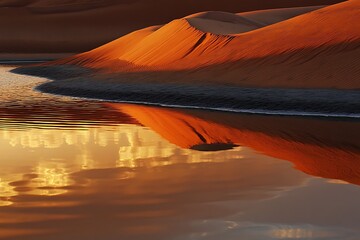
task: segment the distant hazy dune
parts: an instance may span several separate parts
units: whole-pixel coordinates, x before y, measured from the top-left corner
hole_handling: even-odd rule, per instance
[[[0,53],[48,53],[79,52],[86,51],[115,39],[128,33],[148,26],[162,24],[181,17],[198,12],[211,10],[215,11],[238,12],[273,8],[323,5],[336,3],[342,0],[275,0],[269,1],[239,0],[225,0],[221,1],[215,0],[179,0],[175,1],[163,0],[69,0],[0,0]]]

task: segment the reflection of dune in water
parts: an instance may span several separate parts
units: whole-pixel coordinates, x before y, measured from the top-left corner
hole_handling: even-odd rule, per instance
[[[0,129],[0,152],[6,152],[6,157],[0,159],[2,168],[0,174],[5,181],[0,185],[0,205],[11,205],[1,209],[0,216],[0,239],[6,235],[11,239],[54,239],[53,227],[57,230],[56,239],[67,239],[70,233],[82,239],[109,239],[113,236],[120,236],[129,239],[149,239],[149,234],[155,239],[167,239],[194,231],[193,222],[199,219],[220,218],[233,214],[238,207],[226,208],[214,203],[233,200],[252,201],[274,198],[285,191],[305,185],[308,179],[305,175],[292,171],[286,163],[255,154],[245,147],[223,152],[202,152],[185,149],[180,149],[161,138],[154,132],[136,125],[119,125],[85,129],[25,129],[18,131]]]
[[[327,178],[339,179],[360,185],[360,147],[356,133],[360,131],[360,126],[359,122],[333,121],[328,120],[284,118],[278,117],[246,116],[223,113],[186,110],[180,110],[119,104],[112,104],[113,107],[136,118],[142,124],[149,127],[171,142],[183,148],[190,148],[204,144],[236,144],[250,147],[269,156],[290,161],[295,164],[295,168],[312,175]]]

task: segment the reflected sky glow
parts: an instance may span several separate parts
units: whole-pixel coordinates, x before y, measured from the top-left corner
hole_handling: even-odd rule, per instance
[[[121,104],[108,104],[43,94],[32,91],[32,87],[44,80],[13,75],[0,67],[0,90],[6,94],[0,95],[0,239],[13,240],[83,239],[188,240],[196,239],[217,240],[309,239],[334,240],[358,240],[360,236],[360,209],[358,205],[360,198],[360,174],[358,133],[360,129],[359,122],[335,121],[244,115]]]
[[[31,217],[36,222],[44,219],[40,216],[27,213],[32,208],[48,208],[75,209],[79,205],[84,207],[89,203],[94,209],[101,208],[101,204],[111,205],[118,208],[124,205],[131,206],[143,206],[137,210],[117,210],[120,219],[142,218],[147,219],[157,219],[159,225],[145,224],[124,227],[121,232],[136,237],[140,233],[146,235],[153,232],[156,236],[166,236],[162,221],[181,215],[185,218],[196,218],[207,215],[200,203],[231,199],[264,199],[271,198],[282,191],[302,186],[307,178],[301,174],[286,174],[268,181],[267,176],[290,166],[269,158],[257,157],[249,148],[239,147],[232,150],[213,152],[202,152],[179,148],[163,139],[156,133],[143,127],[132,125],[120,125],[118,126],[105,126],[78,130],[72,129],[52,129],[0,130],[0,152],[7,152],[1,159],[0,163],[3,167],[1,173],[4,177],[1,182],[1,206],[14,206],[0,214],[1,219],[16,215]],[[64,219],[77,219],[78,214],[85,217],[81,211],[66,215],[67,210],[62,210]],[[47,221],[58,221],[59,214],[55,212],[46,215]],[[175,222],[167,226],[173,229],[177,228]],[[105,213],[105,218],[112,217],[112,212]],[[223,211],[220,207],[217,211],[216,216]],[[281,178],[288,178],[285,184]],[[193,198],[190,202],[182,199]],[[267,191],[262,190],[266,185]]]
[[[186,164],[206,162],[220,162],[243,158],[241,147],[225,152],[198,152],[186,149],[180,149],[174,145],[162,139],[154,132],[143,128],[131,125],[112,126],[77,130],[56,129],[28,129],[24,131],[0,129],[0,151],[6,153],[0,160],[3,166],[7,166],[6,174],[11,181],[1,182],[1,198],[17,195],[12,185],[26,182],[26,186],[18,187],[21,193],[44,195],[55,195],[68,192],[64,187],[71,185],[70,174],[78,171],[103,168],[123,168],[158,167],[175,164]],[[18,174],[18,169],[27,166],[31,171],[32,178],[25,180]],[[14,176],[21,178],[14,181]],[[132,173],[126,176],[133,177]],[[3,205],[10,202],[6,200]]]

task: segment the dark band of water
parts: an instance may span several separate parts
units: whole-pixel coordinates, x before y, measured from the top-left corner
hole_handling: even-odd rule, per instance
[[[237,112],[280,115],[315,116],[332,117],[360,118],[360,91],[356,90],[310,89],[253,88],[244,88],[229,86],[172,84],[140,83],[125,83],[124,80],[120,81],[109,80],[94,80],[87,69],[71,67],[42,67],[24,67],[13,70],[14,73],[25,74],[46,77],[56,81],[47,82],[37,87],[37,90],[48,93],[84,98],[118,102],[136,103],[176,107],[195,108]]]
[[[60,82],[49,82],[37,87],[37,90],[50,93],[85,98],[91,98],[101,100],[119,102],[137,103],[173,107],[195,108],[237,112],[282,115],[320,116],[331,117],[337,117],[360,118],[360,91],[319,90],[307,90],[303,89],[299,90],[291,89],[257,89],[226,87],[204,87],[177,85],[137,84],[119,84],[106,87],[106,83],[90,82],[91,88],[64,87],[64,84]]]

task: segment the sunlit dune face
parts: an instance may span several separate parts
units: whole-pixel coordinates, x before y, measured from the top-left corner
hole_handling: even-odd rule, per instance
[[[358,12],[358,2],[350,1],[320,10],[316,7],[273,10],[235,14],[220,12],[206,12],[192,15],[181,19],[177,19],[159,28],[148,28],[136,31],[110,43],[86,53],[74,57],[68,62],[96,68],[111,67],[115,62],[109,60],[117,60],[141,67],[145,66],[160,70],[185,69],[192,69],[212,65],[248,59],[253,59],[280,55],[284,53],[318,48],[324,45],[330,47],[337,44],[346,44],[351,41],[358,41],[359,29],[338,21],[347,15],[352,17],[347,21],[357,22],[355,16]],[[287,37],[279,39],[278,35],[284,35]],[[294,27],[299,31],[293,31]],[[323,31],[317,31],[320,27]],[[116,66],[112,69],[116,72]]]
[[[205,113],[179,110],[131,105],[111,104],[116,109],[132,116],[144,125],[150,128],[172,143],[184,148],[192,148],[206,144],[231,144],[250,147],[269,156],[293,162],[296,168],[311,175],[334,179],[338,179],[353,183],[360,184],[360,153],[358,152],[357,139],[354,133],[354,129],[359,129],[359,124],[355,122],[345,122],[335,121],[322,124],[320,120],[303,119],[299,126],[299,121],[288,118],[280,121],[275,117],[260,117],[262,122],[255,117],[223,114],[217,113]],[[318,141],[318,137],[325,137],[329,141]],[[320,134],[327,132],[324,136]],[[335,129],[342,129],[341,132]]]

